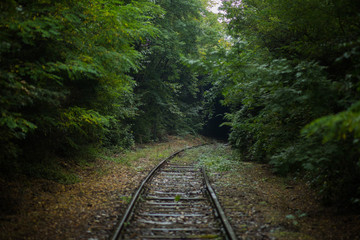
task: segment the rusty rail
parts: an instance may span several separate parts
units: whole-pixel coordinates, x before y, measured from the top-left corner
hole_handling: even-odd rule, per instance
[[[219,201],[218,200],[215,192],[211,186],[208,178],[206,172],[205,168],[202,168],[203,176],[204,176],[205,184],[206,188],[209,193],[210,198],[212,202],[215,207],[216,211],[217,212],[222,223],[227,236],[230,240],[237,240],[237,237],[222,208]]]
[[[160,162],[157,166],[152,169],[148,175],[144,179],[132,198],[132,199],[127,208],[121,220],[117,226],[115,231],[112,237],[111,236],[111,240],[116,240],[119,236],[121,232],[124,227],[125,223],[128,219],[135,205],[136,201],[137,201],[144,186],[151,178],[158,169],[168,160],[173,158],[182,152],[189,149],[196,147],[202,146],[203,144],[202,145],[189,147],[185,148],[174,153]]]
[[[128,206],[120,222],[116,227],[113,235],[111,239],[114,240],[124,237],[123,232],[126,231],[130,231],[126,228],[125,230],[125,225],[130,219],[133,213],[139,210],[135,210],[135,206],[141,194],[143,193],[145,185],[149,182],[163,165],[169,160],[173,158],[182,152],[189,149],[196,147],[202,146],[205,144],[197,146],[188,147],[174,153],[160,162],[157,166],[152,169],[142,182],[137,190],[133,196],[131,201]],[[207,194],[219,218],[218,225],[222,230],[223,234],[225,234],[225,239],[236,240],[237,238],[223,211],[217,198],[215,193],[210,184],[204,168],[202,168],[203,182],[204,190],[206,190],[208,194]],[[169,214],[159,213],[147,213],[144,215],[153,216],[166,216]],[[173,199],[173,197],[162,197],[158,199],[160,199],[168,201]],[[199,199],[196,197],[193,199],[188,196],[188,200],[195,200]],[[186,231],[189,229],[187,228],[181,228],[181,230]],[[152,230],[163,230],[161,229],[153,228]],[[171,216],[175,216],[172,212]],[[201,181],[199,184],[201,187]],[[205,197],[200,199],[206,199]],[[187,216],[186,214],[182,217]],[[154,236],[150,238],[154,238]],[[158,177],[155,178],[158,179]]]

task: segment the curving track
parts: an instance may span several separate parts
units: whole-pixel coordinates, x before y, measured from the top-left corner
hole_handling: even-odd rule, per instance
[[[236,239],[236,237],[227,221],[214,192],[209,184],[204,170],[203,171],[193,163],[170,160],[185,149],[174,154],[167,159],[163,160],[157,167],[153,169],[143,182],[136,193],[116,231],[112,239],[217,239]]]

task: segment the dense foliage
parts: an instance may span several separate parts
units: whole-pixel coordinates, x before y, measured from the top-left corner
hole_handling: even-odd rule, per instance
[[[135,138],[140,141],[147,141],[160,138],[167,133],[178,133],[182,128],[184,132],[193,132],[201,126],[199,85],[196,74],[191,69],[190,58],[198,58],[201,32],[206,26],[202,23],[201,16],[208,14],[205,7],[207,2],[194,0],[190,1],[106,0],[65,0],[61,1],[47,0],[8,0],[1,2],[0,49],[1,74],[0,85],[0,155],[2,172],[36,171],[54,161],[54,156],[67,157],[102,146],[108,147],[127,148],[133,145]]]
[[[192,72],[190,67],[185,64],[186,59],[198,54],[198,49],[197,34],[201,29],[200,13],[205,11],[200,1],[194,0],[182,0],[174,1],[160,0],[155,2],[165,10],[165,15],[161,18],[155,19],[154,24],[160,31],[159,36],[155,39],[147,41],[145,45],[140,47],[145,53],[145,57],[143,61],[144,68],[135,77],[137,84],[135,91],[138,98],[139,106],[139,116],[135,119],[134,130],[137,140],[141,141],[157,140],[167,133],[179,134],[180,133],[194,133],[200,126],[199,112],[200,108],[198,98],[198,86],[196,74]]]
[[[360,30],[359,2],[347,0],[310,0],[306,1],[298,0],[285,1],[281,0],[227,0],[223,1],[224,19],[228,27],[228,45],[223,45],[215,55],[220,59],[213,74],[215,81],[214,92],[222,92],[225,98],[225,103],[232,109],[226,117],[231,128],[230,141],[243,159],[268,162],[274,166],[275,171],[282,174],[294,173],[304,174],[318,189],[324,200],[328,202],[360,204],[360,162],[359,121],[360,117],[359,104],[359,87],[360,74],[359,70]]]
[[[90,152],[100,147],[126,149],[135,143],[162,139],[167,134],[182,134],[198,132],[203,127],[205,114],[218,119],[219,99],[229,110],[224,124],[231,127],[230,141],[242,159],[270,163],[276,172],[285,175],[292,173],[304,176],[316,186],[325,201],[338,203],[360,205],[360,88],[359,84],[360,76],[360,2],[347,0],[224,0],[222,25],[217,20],[217,16],[205,9],[212,1],[200,0],[60,0],[8,0],[1,2],[0,49],[0,166],[3,173],[20,172],[55,179],[60,158],[70,158],[81,152]],[[44,171],[43,165],[52,166],[53,171]],[[226,34],[221,26],[226,26]]]

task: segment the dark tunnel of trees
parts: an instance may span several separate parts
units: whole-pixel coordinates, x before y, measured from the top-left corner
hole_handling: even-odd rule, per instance
[[[1,2],[0,29],[0,166],[2,175],[28,174],[46,178],[54,176],[54,169],[59,166],[58,157],[69,158],[85,152],[90,155],[100,149],[128,150],[137,142],[143,143],[160,140],[169,134],[201,134],[230,142],[239,159],[270,164],[275,172],[284,176],[295,175],[306,179],[314,187],[325,202],[360,207],[360,14],[360,1],[346,0],[223,0],[222,16],[209,12],[209,2],[201,0],[152,1],[144,0],[121,1],[79,0],[56,1],[52,0],[6,0]],[[225,122],[226,126],[218,127]]]

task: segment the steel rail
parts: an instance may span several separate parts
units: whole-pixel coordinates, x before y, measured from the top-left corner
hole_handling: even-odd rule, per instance
[[[205,182],[205,186],[207,190],[209,193],[210,198],[216,210],[223,225],[228,238],[231,240],[237,240],[237,237],[225,214],[225,213],[222,208],[219,201],[218,200],[215,192],[211,186],[204,167],[202,169],[203,175]]]
[[[139,197],[144,187],[144,186],[151,178],[160,167],[168,160],[173,158],[180,153],[190,149],[192,148],[199,147],[204,145],[206,144],[201,144],[203,145],[199,145],[185,148],[174,153],[160,162],[157,166],[153,168],[150,172],[145,178],[133,196],[131,201],[128,206],[121,220],[117,226],[113,235],[110,240],[115,240],[119,238],[122,230],[123,229],[126,222],[128,220],[137,200],[138,200]]]

